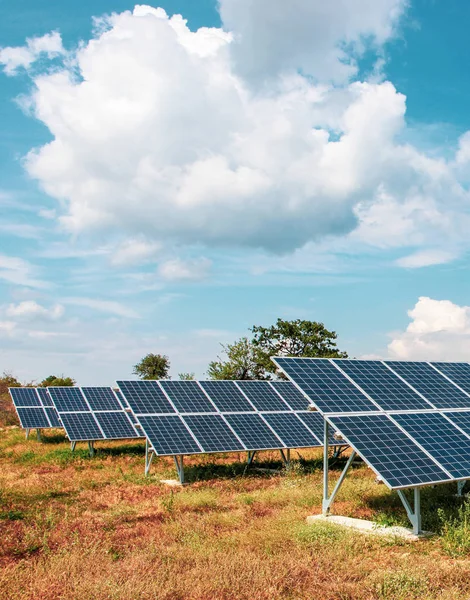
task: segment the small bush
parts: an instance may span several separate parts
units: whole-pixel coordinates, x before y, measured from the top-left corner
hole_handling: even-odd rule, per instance
[[[441,534],[443,547],[446,553],[453,557],[468,555],[470,552],[470,501],[466,501],[463,505],[458,508],[457,517],[451,517],[447,516],[443,509],[438,509],[438,514],[441,524]]]

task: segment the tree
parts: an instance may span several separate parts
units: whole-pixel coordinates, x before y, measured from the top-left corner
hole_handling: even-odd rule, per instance
[[[221,344],[223,352],[227,358],[218,357],[218,360],[212,361],[209,365],[207,373],[210,379],[225,380],[253,380],[266,379],[265,370],[260,363],[259,350],[245,336],[232,344],[225,345]]]
[[[184,381],[191,380],[195,380],[195,373],[193,372],[184,372],[178,374],[178,379]]]
[[[76,382],[73,378],[69,377],[65,377],[62,375],[58,377],[54,375],[50,375],[42,381],[39,385],[41,387],[65,386],[75,386]]]
[[[251,330],[254,335],[252,341],[253,346],[257,349],[257,355],[259,362],[259,368],[269,373],[276,373],[276,365],[271,361],[271,357],[276,356],[310,357],[327,358],[347,358],[347,353],[339,350],[336,344],[337,334],[333,331],[328,331],[322,323],[300,319],[289,321],[278,319],[275,325],[269,327],[253,326]]]
[[[13,387],[21,387],[22,385],[14,376],[9,373],[4,372],[0,379],[0,395],[8,393],[8,388]]]
[[[134,366],[133,373],[137,375],[141,379],[147,380],[168,378],[168,375],[170,367],[170,362],[168,356],[159,354],[155,354],[149,353],[139,363]]]

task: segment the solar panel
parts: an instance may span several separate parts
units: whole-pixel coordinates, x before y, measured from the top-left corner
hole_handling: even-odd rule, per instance
[[[19,417],[22,428],[27,429],[35,429],[50,428],[51,426],[44,411],[43,407],[17,407],[16,409]]]
[[[268,383],[281,395],[284,400],[290,407],[293,411],[302,410],[307,410],[310,403],[307,397],[296,388],[292,382],[288,381],[272,381]]]
[[[463,408],[470,407],[470,398],[445,378],[426,362],[409,362],[387,361],[389,366],[409,383],[421,394],[437,408]]]
[[[205,452],[218,452],[241,451],[246,449],[240,442],[226,423],[221,415],[208,414],[206,415],[187,415],[182,417]]]
[[[43,406],[53,407],[53,403],[51,398],[47,390],[47,388],[40,387],[36,388],[35,388],[38,395]]]
[[[303,412],[298,412],[297,415],[319,440],[323,446],[324,430],[324,419],[320,412],[314,411],[305,411]],[[348,445],[343,441],[339,440],[334,437],[335,431],[335,427],[329,426],[329,445],[339,446],[344,445]]]
[[[56,408],[59,413],[68,412],[85,412],[90,410],[79,388],[73,387],[49,387],[48,391],[53,401]]]
[[[16,408],[21,407],[32,407],[34,406],[41,407],[41,403],[35,388],[28,388],[14,387],[9,389],[13,402]]]
[[[286,374],[293,382],[299,386],[322,413],[378,411],[378,407],[372,402],[345,377],[329,360],[315,359],[303,359],[284,357],[275,357],[274,361]]]
[[[468,435],[470,436],[470,412],[446,412],[445,415],[454,423]]]
[[[433,406],[421,397],[394,373],[382,363],[377,361],[347,360],[343,359],[333,361],[383,409],[387,411],[402,410],[410,410],[431,409]]]
[[[139,420],[146,437],[150,442],[157,455],[181,455],[203,453],[202,449],[198,445],[182,420],[180,416],[176,415],[147,416],[141,415]]]
[[[112,389],[108,387],[82,387],[81,390],[87,401],[92,411],[113,410],[122,410],[122,408]]]
[[[237,381],[236,384],[249,399],[258,411],[262,411],[266,412],[271,411],[285,411],[289,409],[287,405],[270,385],[268,381]]]
[[[45,407],[44,410],[48,418],[52,428],[62,428],[62,425],[59,419],[58,414],[55,408],[53,407]]]
[[[283,413],[263,413],[263,417],[277,434],[287,448],[317,447],[322,445],[321,440],[317,439],[298,417],[294,412],[285,412]]]
[[[62,422],[70,441],[91,441],[105,438],[91,412],[78,412],[76,413],[66,412],[60,414]]]
[[[438,369],[442,373],[449,378],[467,393],[470,393],[470,365],[467,363],[455,363],[437,362],[433,362],[432,365]],[[470,408],[470,397],[468,407]]]
[[[286,447],[283,444],[263,420],[259,414],[247,413],[243,414],[228,414],[224,415],[227,421],[248,450],[278,449]]]
[[[352,416],[331,416],[326,419],[339,430],[348,442],[352,446],[377,474],[381,476],[390,488],[400,488],[452,481],[450,477],[421,449],[385,414],[375,415],[364,414]]]
[[[212,412],[216,411],[215,407],[200,387],[196,381],[160,381],[160,384],[174,405],[177,411],[181,413],[191,413]]]
[[[395,414],[392,418],[428,452],[454,478],[470,478],[470,438],[462,433],[443,416],[437,413],[422,413],[418,414]]]
[[[174,409],[166,397],[156,381],[118,381],[117,383],[121,391],[134,414],[156,414],[175,413]]]
[[[233,381],[228,381],[217,380],[213,381],[201,381],[199,382],[201,386],[207,393],[220,412],[245,412],[254,411],[255,409],[236,386]]]
[[[131,423],[129,417],[121,410],[119,411],[95,412],[94,415],[104,433],[105,438],[110,439],[130,439],[139,437],[139,436]]]

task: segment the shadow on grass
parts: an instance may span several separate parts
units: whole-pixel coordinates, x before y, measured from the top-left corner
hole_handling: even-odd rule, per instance
[[[50,444],[52,445],[57,444],[61,444],[68,441],[65,435],[65,433],[61,433],[55,432],[51,434],[44,434],[44,430],[41,434],[41,442],[47,445]],[[34,434],[31,435],[32,439],[35,439]]]

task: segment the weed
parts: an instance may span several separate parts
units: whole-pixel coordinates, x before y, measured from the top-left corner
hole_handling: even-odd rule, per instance
[[[163,497],[160,502],[162,507],[164,511],[170,515],[173,513],[174,509],[174,505],[175,501],[174,492],[175,491],[171,490],[169,496]]]
[[[468,555],[470,552],[470,501],[467,500],[463,505],[458,508],[456,517],[448,516],[442,508],[438,508],[438,515],[441,522],[441,534],[443,547],[446,553],[453,557]]]
[[[22,520],[26,518],[26,516],[24,512],[20,510],[9,510],[0,513],[0,519],[5,520],[15,521],[18,520]]]
[[[402,571],[397,572],[385,572],[376,587],[377,594],[379,598],[386,600],[409,600],[417,598],[422,598],[429,590],[428,579],[421,574],[412,574]]]

